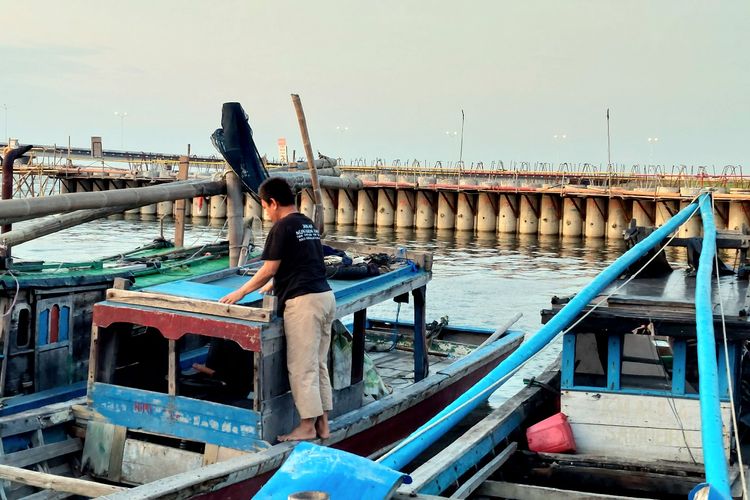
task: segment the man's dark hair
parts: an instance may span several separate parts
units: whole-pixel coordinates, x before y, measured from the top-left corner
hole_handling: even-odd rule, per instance
[[[258,194],[261,199],[269,204],[272,198],[281,206],[288,206],[296,204],[295,196],[291,188],[285,179],[278,177],[271,177],[263,182],[260,186]]]

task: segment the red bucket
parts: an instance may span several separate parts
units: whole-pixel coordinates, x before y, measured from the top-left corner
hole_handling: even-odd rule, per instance
[[[529,450],[537,452],[556,453],[571,452],[575,452],[576,447],[572,431],[566,415],[562,413],[558,413],[528,428],[526,434]]]

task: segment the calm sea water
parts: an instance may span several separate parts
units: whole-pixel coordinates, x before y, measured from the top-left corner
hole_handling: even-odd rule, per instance
[[[623,252],[624,242],[568,238],[462,233],[453,231],[337,228],[328,227],[325,236],[331,240],[393,246],[397,245],[432,252],[434,256],[433,279],[427,290],[427,321],[448,315],[450,324],[496,328],[518,312],[524,315],[514,326],[531,336],[541,327],[539,310],[549,306],[551,297],[572,295]],[[148,243],[161,234],[171,239],[174,233],[173,221],[143,220],[139,215],[132,219],[103,219],[26,243],[14,248],[14,257],[30,260],[55,260],[72,261],[93,259],[115,254]],[[523,386],[521,379],[539,371],[559,354],[559,341],[535,358],[522,372],[490,401],[496,405]],[[189,246],[213,242],[226,238],[225,228],[220,225],[187,224],[185,241]],[[369,309],[372,316],[406,319],[413,318],[413,309],[407,304],[398,311],[396,303],[388,302]],[[261,245],[267,225],[255,241]]]

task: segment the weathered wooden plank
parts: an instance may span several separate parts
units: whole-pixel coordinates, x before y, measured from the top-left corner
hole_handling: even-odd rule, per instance
[[[45,489],[65,492],[90,497],[97,497],[127,491],[127,488],[102,484],[74,478],[65,477],[4,465],[0,465],[0,479]]]
[[[198,442],[212,442],[219,445],[255,452],[256,447],[267,445],[259,440],[258,431],[259,415],[252,410],[184,397],[170,396],[132,388],[124,390],[118,386],[96,383],[94,387],[94,408],[111,423],[130,428],[146,428],[150,431]]]
[[[127,433],[127,428],[115,424],[112,437],[110,444],[109,467],[109,472],[108,476],[110,480],[117,482],[121,481],[122,477],[122,466],[125,442]]]
[[[177,362],[176,341],[170,339],[168,342],[168,370],[167,374],[168,380],[168,394],[174,397],[177,393],[177,387],[176,383],[177,371]]]
[[[700,401],[696,399],[678,398],[598,392],[588,392],[564,390],[561,396],[561,411],[566,414],[571,422],[661,429],[700,430]],[[728,402],[721,402],[722,420],[727,428],[730,423],[730,407]]]
[[[76,404],[81,404],[85,402],[85,396],[71,401],[52,404],[41,408],[26,411],[4,417],[0,417],[0,436],[5,437],[36,430],[51,427],[74,419],[72,410],[72,406]]]
[[[552,464],[547,470],[533,469],[529,471],[530,478],[537,476],[541,480],[549,480],[554,481],[558,484],[585,484],[592,488],[605,488],[609,491],[629,491],[642,493],[657,492],[661,495],[687,495],[696,484],[695,477],[667,474],[662,474],[639,471],[627,471],[595,467],[570,466],[557,464]]]
[[[694,464],[682,462],[670,462],[661,460],[635,459],[627,459],[619,456],[611,457],[578,453],[574,454],[547,453],[524,451],[520,453],[527,454],[546,463],[558,463],[572,465],[616,467],[629,470],[642,470],[650,472],[673,474],[691,474],[702,477],[706,471],[702,464]],[[735,476],[738,471],[735,465],[731,470]]]
[[[430,281],[431,276],[424,274],[419,275],[408,281],[399,283],[377,291],[358,295],[355,299],[345,298],[340,304],[337,302],[336,317],[341,318],[355,312],[385,301],[395,296],[410,292],[415,289],[425,285]]]
[[[107,293],[107,300],[117,302],[189,312],[260,322],[270,322],[273,318],[273,311],[260,308],[255,308],[197,299],[191,299],[155,293],[110,289]]]
[[[81,439],[75,438],[31,448],[0,456],[0,464],[16,467],[24,467],[74,452],[80,451],[83,447]]]
[[[494,498],[510,498],[518,500],[630,500],[637,498],[615,495],[588,493],[579,491],[565,490],[547,487],[495,481],[487,481],[477,489],[478,494]],[[639,499],[649,500],[644,497],[636,497]]]
[[[450,497],[452,499],[460,499],[467,498],[492,474],[508,460],[517,449],[517,443],[513,442],[484,466],[474,475],[462,484]]]
[[[217,462],[219,446],[213,444],[207,443],[204,448],[203,461],[203,465],[207,465],[212,464]]]
[[[72,493],[63,492],[46,490],[43,490],[36,493],[29,495],[23,497],[22,500],[61,500],[68,497],[72,496]]]
[[[657,397],[625,394],[564,391],[561,400],[561,411],[567,415],[575,438],[577,451],[586,454],[642,459],[678,461],[691,463],[695,460],[702,463],[703,459],[700,431],[700,402],[694,399]],[[730,407],[728,403],[721,403],[722,419],[724,423],[723,438],[725,451],[729,452]]]
[[[159,480],[177,474],[197,469],[203,465],[203,454],[174,448],[168,446],[131,439],[126,439],[124,448],[122,462],[122,480],[126,482],[141,484]]]

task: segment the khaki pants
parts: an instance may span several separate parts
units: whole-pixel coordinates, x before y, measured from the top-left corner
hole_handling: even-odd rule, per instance
[[[288,373],[293,398],[301,419],[317,417],[333,408],[332,393],[327,364],[332,322],[335,318],[335,299],[332,291],[299,296],[286,301],[284,313],[284,328],[286,339]]]

